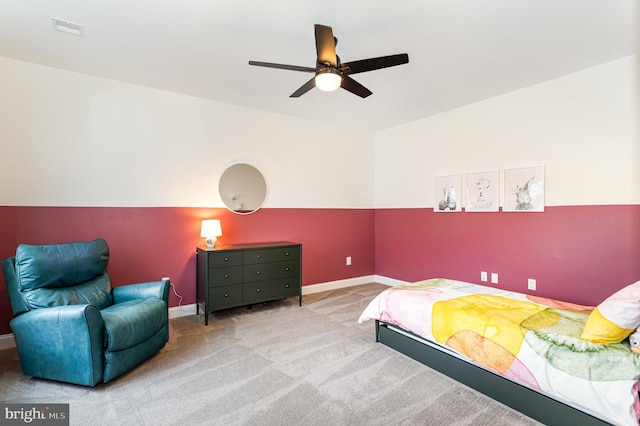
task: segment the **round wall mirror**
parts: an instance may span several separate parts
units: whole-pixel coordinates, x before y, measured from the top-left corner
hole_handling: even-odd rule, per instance
[[[251,165],[243,163],[238,163],[230,166],[224,171],[220,179],[219,186],[219,193],[222,200],[228,209],[238,214],[249,214],[255,212],[264,204],[267,194],[267,187],[265,178],[258,169]]]

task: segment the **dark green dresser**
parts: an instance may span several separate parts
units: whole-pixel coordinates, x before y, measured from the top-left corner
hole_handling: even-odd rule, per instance
[[[197,263],[196,283],[197,315],[203,310],[205,317],[205,325],[208,325],[208,317],[210,312],[285,298],[298,295],[300,307],[302,302],[301,277],[302,246],[298,243],[288,242],[271,242],[250,244],[224,245],[211,248],[199,245],[196,249]]]

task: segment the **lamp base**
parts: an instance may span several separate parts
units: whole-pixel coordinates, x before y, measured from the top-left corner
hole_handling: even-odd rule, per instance
[[[215,247],[215,246],[217,242],[217,238],[215,237],[206,237],[206,243],[207,247],[211,248]]]

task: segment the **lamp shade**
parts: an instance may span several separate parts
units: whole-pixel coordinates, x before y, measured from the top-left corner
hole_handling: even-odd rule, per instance
[[[203,220],[201,227],[201,237],[217,237],[222,235],[221,225],[220,220]]]

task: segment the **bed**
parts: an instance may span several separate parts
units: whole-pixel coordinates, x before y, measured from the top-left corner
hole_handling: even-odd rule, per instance
[[[595,424],[638,425],[640,414],[638,383],[640,376],[640,355],[632,350],[628,337],[640,324],[640,281],[620,290],[596,307],[578,305],[449,279],[433,279],[386,289],[374,298],[362,312],[358,323],[375,320],[376,340],[417,360],[545,424]]]

